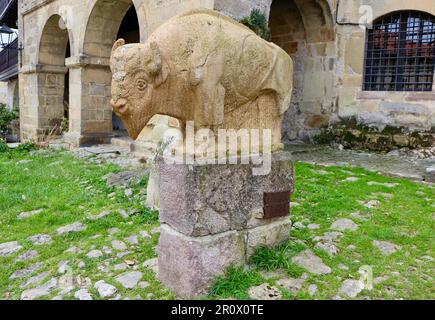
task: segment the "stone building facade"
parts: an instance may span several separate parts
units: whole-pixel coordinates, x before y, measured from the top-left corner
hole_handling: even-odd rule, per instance
[[[170,17],[189,9],[200,7],[211,8],[236,18],[241,18],[250,14],[251,10],[257,8],[264,12],[270,23],[272,41],[284,48],[295,60],[295,89],[291,107],[284,121],[285,139],[290,140],[314,136],[322,128],[346,118],[353,117],[368,125],[402,127],[412,130],[429,131],[435,126],[435,96],[433,80],[433,58],[424,60],[432,74],[430,90],[421,91],[367,90],[364,86],[367,28],[358,24],[368,12],[369,22],[397,12],[419,12],[433,20],[435,13],[435,4],[433,0],[408,1],[404,0],[229,0],[21,0],[19,4],[19,20],[20,40],[24,49],[21,54],[19,80],[21,120],[21,134],[23,140],[40,138],[67,117],[69,128],[65,136],[73,145],[109,141],[116,123],[109,103],[111,79],[109,60],[112,44],[119,37],[124,37],[129,42],[145,41],[150,33]],[[423,38],[434,51],[435,36],[429,32]]]

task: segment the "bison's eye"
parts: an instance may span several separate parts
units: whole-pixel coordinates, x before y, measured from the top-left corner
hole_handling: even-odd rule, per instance
[[[138,81],[137,79],[136,85],[137,89],[141,91],[145,90],[147,86],[147,84],[145,80],[139,79]]]

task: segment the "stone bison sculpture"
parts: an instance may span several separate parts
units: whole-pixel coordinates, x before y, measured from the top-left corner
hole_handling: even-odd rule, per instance
[[[272,129],[272,145],[281,144],[281,129],[283,113],[289,108],[292,92],[293,63],[287,53],[277,46],[260,38],[251,30],[230,18],[211,10],[199,9],[179,15],[169,20],[152,33],[145,44],[126,44],[123,39],[116,41],[113,47],[111,58],[112,82],[112,104],[114,112],[122,119],[130,136],[135,140],[152,117],[157,114],[170,116],[178,119],[182,129],[187,121],[194,121],[195,129],[208,128],[215,132],[219,129]]]

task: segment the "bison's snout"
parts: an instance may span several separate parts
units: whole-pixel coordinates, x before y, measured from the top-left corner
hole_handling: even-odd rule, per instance
[[[113,108],[113,111],[118,114],[124,114],[128,109],[127,104],[127,100],[122,98],[117,100],[113,99],[111,100],[111,104]]]

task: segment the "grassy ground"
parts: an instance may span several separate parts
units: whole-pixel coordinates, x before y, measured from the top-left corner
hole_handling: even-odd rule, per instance
[[[0,257],[0,299],[19,299],[23,291],[37,284],[22,289],[23,284],[29,277],[48,271],[45,282],[54,276],[59,279],[58,268],[61,261],[68,261],[71,268],[66,275],[75,278],[89,278],[92,283],[103,280],[118,287],[120,298],[169,299],[175,297],[156,280],[153,272],[143,266],[143,262],[156,256],[155,249],[159,235],[151,231],[158,226],[158,215],[144,208],[146,178],[131,187],[134,195],[128,196],[123,188],[109,188],[102,178],[109,173],[122,171],[119,167],[108,165],[96,165],[63,152],[46,152],[26,153],[0,153],[0,244],[17,240],[24,248],[10,257]],[[334,167],[324,168],[297,163],[297,191],[292,200],[298,204],[293,207],[293,222],[300,222],[305,225],[318,224],[320,228],[313,230],[306,228],[292,230],[292,240],[275,249],[259,249],[255,255],[249,268],[231,268],[225,277],[218,278],[208,298],[231,298],[248,299],[248,288],[267,282],[274,286],[277,279],[272,271],[283,271],[286,277],[298,278],[304,276],[305,270],[291,262],[291,257],[309,247],[334,271],[328,275],[307,275],[302,289],[296,293],[280,288],[285,299],[329,299],[337,296],[343,280],[360,277],[358,271],[364,265],[373,267],[373,277],[380,279],[372,290],[364,290],[358,298],[387,299],[434,299],[435,295],[433,286],[434,266],[434,187],[397,179],[389,178],[360,169]],[[320,249],[314,249],[314,237],[330,231],[331,224],[339,218],[352,218],[359,226],[358,231],[346,231],[337,245],[340,252],[335,258]],[[134,268],[143,273],[143,281],[149,282],[147,287],[125,290],[113,279],[126,271],[115,271],[114,266],[125,261],[134,264]],[[373,240],[386,240],[402,247],[397,253],[386,256],[371,244]],[[55,229],[74,222],[81,222],[87,226],[85,231],[58,236]],[[43,262],[41,269],[21,279],[9,279],[14,272],[32,266],[37,262]],[[36,234],[48,234],[53,238],[50,244],[35,246],[27,238]],[[113,240],[120,240],[127,244],[126,256],[118,257],[119,252],[111,248]],[[114,251],[96,259],[85,257],[88,252],[95,249],[103,251],[104,246]],[[36,250],[40,255],[29,261],[17,261],[17,257],[29,250]],[[17,219],[19,213],[42,209],[41,213],[26,219]],[[112,212],[107,217],[94,221],[87,217],[105,211]],[[365,208],[361,202],[378,199],[379,205],[372,209]],[[137,213],[127,218],[117,213],[120,208]],[[125,239],[132,235],[138,235],[139,244],[131,245]],[[314,296],[308,295],[308,286],[315,284],[318,289]],[[60,295],[58,288],[43,299],[50,299]],[[96,300],[99,296],[92,285],[88,290]],[[61,296],[66,299],[73,299],[75,290]],[[142,230],[152,235],[150,239],[139,236]],[[112,227],[120,231],[112,236],[109,232]],[[72,246],[77,248],[75,253],[67,252]],[[358,181],[345,181],[350,177],[357,177]],[[393,187],[382,183],[397,183]],[[350,215],[359,212],[358,219]]]

